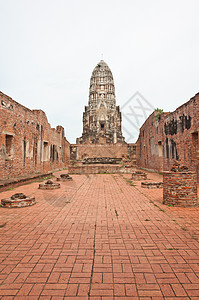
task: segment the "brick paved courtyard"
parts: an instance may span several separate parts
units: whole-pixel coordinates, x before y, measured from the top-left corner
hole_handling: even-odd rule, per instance
[[[38,189],[38,181],[0,194],[2,199],[18,192],[36,196],[37,204],[31,207],[16,209],[6,209],[0,208],[0,230],[1,234],[0,247],[0,299],[81,299],[104,300],[141,299],[145,300],[174,299],[199,299],[199,253],[198,232],[199,208],[178,208],[163,206],[162,201],[162,189],[154,190],[142,189],[139,182],[135,182],[134,187],[127,182],[131,175],[121,175],[102,174],[98,175],[73,175],[73,181],[61,183],[60,190],[44,191]],[[149,179],[161,180],[161,176],[156,174],[149,174]]]

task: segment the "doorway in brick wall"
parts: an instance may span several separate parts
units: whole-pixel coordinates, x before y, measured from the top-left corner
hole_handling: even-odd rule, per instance
[[[34,139],[33,146],[33,162],[36,169],[37,166],[37,143],[36,139]]]

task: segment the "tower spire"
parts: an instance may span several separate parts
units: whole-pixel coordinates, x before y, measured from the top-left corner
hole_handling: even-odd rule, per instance
[[[112,73],[110,69],[106,63],[102,59],[96,66],[93,71],[90,79],[89,100],[88,106],[85,107],[85,111],[83,114],[83,132],[82,137],[79,138],[77,142],[82,144],[87,143],[98,144],[96,143],[112,144],[120,142],[122,143],[124,142],[124,138],[121,131],[121,114],[118,106],[117,108],[116,106],[115,87]]]

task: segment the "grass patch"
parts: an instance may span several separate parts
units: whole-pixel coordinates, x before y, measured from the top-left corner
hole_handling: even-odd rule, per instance
[[[165,210],[161,208],[151,200],[148,202],[153,203],[153,205],[159,209],[161,211],[165,213]]]
[[[55,177],[54,175],[48,175],[50,176],[41,177],[37,179],[34,180],[34,182],[42,182],[42,181],[51,179]]]
[[[115,210],[116,217],[118,217],[118,213],[116,209]]]
[[[131,186],[137,186],[130,180],[126,179],[126,182]]]
[[[132,186],[136,186],[133,182],[133,181],[124,177],[123,174],[120,174],[121,177],[126,181],[128,185]]]
[[[187,231],[187,229],[183,227],[180,228],[184,231]]]
[[[168,248],[168,250],[178,250],[178,248]]]
[[[9,190],[7,191],[14,190],[14,188],[12,187],[10,187],[6,189]]]

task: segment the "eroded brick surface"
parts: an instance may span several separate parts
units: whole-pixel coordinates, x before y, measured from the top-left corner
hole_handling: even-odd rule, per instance
[[[180,106],[173,112],[166,112],[161,114],[157,111],[154,111],[147,119],[140,129],[139,137],[136,144],[136,162],[138,167],[156,170],[157,171],[169,171],[176,160],[188,167],[190,171],[198,172],[198,181],[199,179],[199,166],[198,162],[199,156],[198,121],[199,113],[199,92],[187,102]]]
[[[0,270],[0,296],[4,299],[96,299],[104,300],[121,299],[199,299],[199,269],[198,262],[199,244],[197,240],[199,208],[183,208],[168,207],[162,204],[162,189],[141,189],[141,182],[137,181],[134,186],[128,184],[132,174],[120,175],[101,174],[97,175],[73,175],[73,181],[62,182],[60,190],[48,191],[38,190],[38,182],[15,189],[15,193],[20,192],[36,197],[37,205],[21,209],[1,209],[0,224],[7,223],[1,227],[0,254],[1,261]],[[147,173],[149,180],[162,181],[160,175]],[[11,196],[14,191],[1,192],[2,199]]]
[[[61,126],[57,126],[56,129],[51,127],[48,122],[46,114],[41,110],[31,110],[25,107],[0,91],[0,124],[1,128],[0,133],[0,179],[4,179],[17,178],[21,176],[28,175],[32,176],[35,173],[46,173],[50,171],[68,166],[70,158],[70,145],[65,137],[64,128]]]
[[[131,180],[132,179],[133,180],[137,180],[135,181],[140,180],[146,180],[147,178],[147,174],[141,171],[134,171],[132,174]]]
[[[190,206],[194,206],[198,205],[197,188],[197,174],[193,172],[189,172],[187,171],[185,172],[164,172],[163,177],[163,183],[164,181],[163,190],[163,200],[165,204],[168,204],[176,206],[182,206],[186,207]]]

